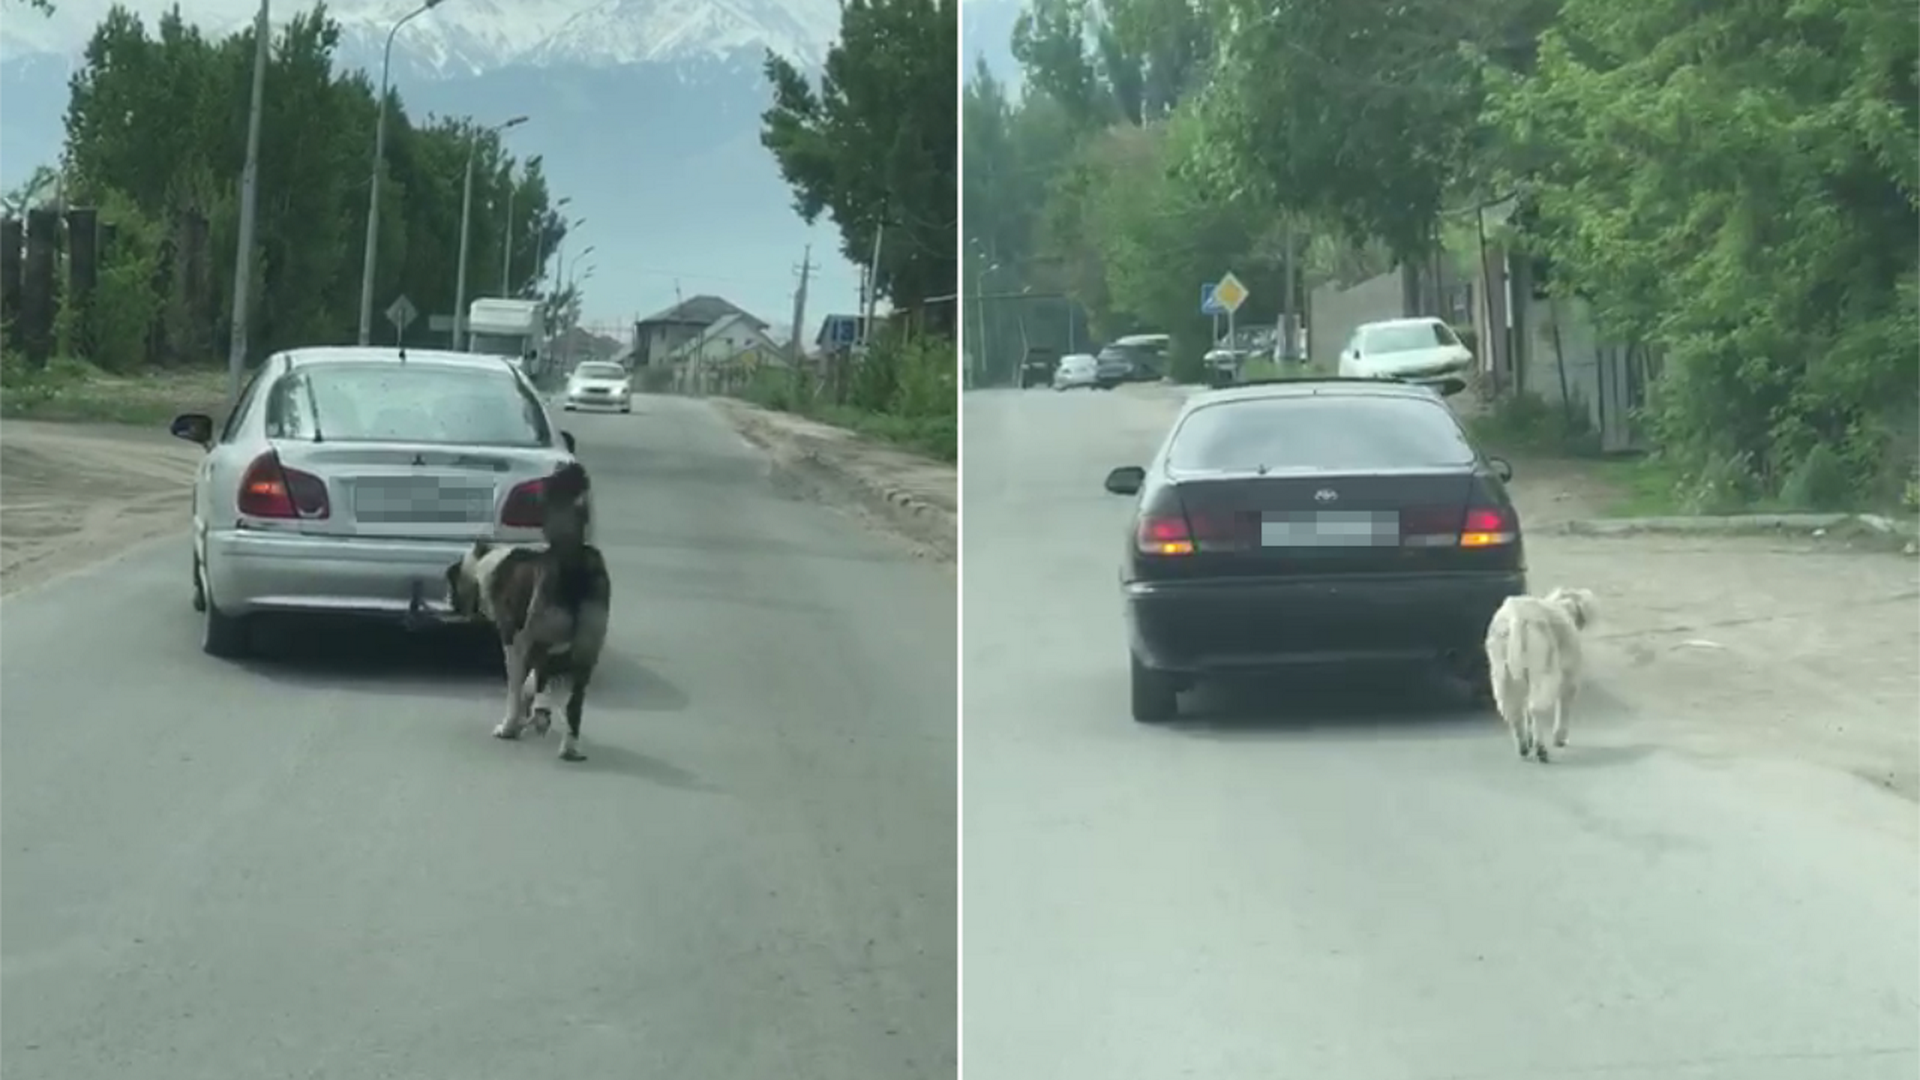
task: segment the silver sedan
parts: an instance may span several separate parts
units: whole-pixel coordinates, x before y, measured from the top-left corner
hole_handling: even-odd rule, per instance
[[[446,571],[476,539],[512,544],[540,541],[542,481],[572,456],[573,437],[559,429],[532,384],[506,359],[477,354],[327,346],[271,355],[255,373],[221,429],[204,413],[176,417],[171,433],[207,448],[193,486],[192,562],[194,607],[203,614],[203,649],[228,658],[247,651],[251,617],[264,613],[362,615],[429,624],[454,618],[447,600]]]

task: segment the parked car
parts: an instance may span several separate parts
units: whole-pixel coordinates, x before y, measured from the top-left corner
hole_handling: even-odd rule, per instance
[[[1051,385],[1059,357],[1057,352],[1051,348],[1037,347],[1029,347],[1023,356],[1021,369],[1020,388],[1025,389],[1037,386]]]
[[[569,376],[564,393],[565,411],[594,410],[631,413],[631,383],[628,371],[618,363],[599,361],[586,361],[577,365]]]
[[[194,608],[203,614],[202,647],[211,656],[236,657],[248,650],[251,622],[262,613],[368,616],[424,625],[449,619],[446,570],[476,539],[508,544],[539,542],[544,480],[573,456],[574,438],[558,428],[532,384],[510,358],[477,354],[360,347],[325,347],[277,353],[258,369],[219,430],[206,414],[183,414],[172,422],[171,433],[207,449],[192,486],[191,566]]]
[[[1057,392],[1078,387],[1092,388],[1096,384],[1098,365],[1096,357],[1091,354],[1071,354],[1062,358],[1060,364],[1054,371],[1052,385]]]
[[[1339,375],[1357,378],[1385,378],[1428,385],[1447,395],[1464,388],[1473,366],[1473,355],[1441,318],[1423,317],[1372,322],[1358,326],[1339,355]]]
[[[1170,336],[1163,334],[1144,334],[1123,337],[1104,347],[1097,355],[1096,385],[1105,390],[1126,382],[1158,381],[1166,374],[1166,356],[1171,343]]]
[[[1227,347],[1216,347],[1207,352],[1203,358],[1209,386],[1218,387],[1229,385],[1237,381],[1248,357],[1243,351]]]
[[[1256,384],[1200,392],[1186,402],[1149,464],[1114,469],[1105,480],[1107,491],[1137,498],[1120,572],[1130,651],[1132,714],[1141,723],[1176,717],[1179,693],[1206,678],[1317,661],[1439,659],[1486,693],[1484,633],[1502,600],[1527,591],[1521,522],[1505,488],[1512,467],[1478,452],[1439,394],[1387,381],[1320,379]]]

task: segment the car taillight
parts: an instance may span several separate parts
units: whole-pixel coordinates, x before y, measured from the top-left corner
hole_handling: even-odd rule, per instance
[[[1457,505],[1407,508],[1401,512],[1402,545],[1416,547],[1490,547],[1511,543],[1517,538],[1517,524],[1511,512],[1497,508],[1469,508],[1463,512]]]
[[[1488,547],[1512,543],[1517,537],[1517,522],[1510,511],[1500,508],[1470,508],[1467,512],[1457,541],[1461,547]]]
[[[543,497],[544,477],[517,484],[510,492],[502,509],[501,521],[504,526],[516,528],[540,528],[544,522],[544,502]]]
[[[1144,554],[1167,556],[1191,555],[1195,549],[1193,536],[1184,517],[1176,515],[1148,515],[1141,518],[1136,533],[1137,549]]]
[[[312,474],[284,466],[272,450],[254,459],[243,476],[237,501],[239,511],[245,516],[284,519],[326,519],[331,512],[325,482]]]

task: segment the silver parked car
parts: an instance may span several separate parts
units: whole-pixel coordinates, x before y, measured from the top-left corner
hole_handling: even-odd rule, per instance
[[[203,613],[203,649],[214,656],[235,656],[246,652],[250,617],[263,613],[365,615],[427,624],[451,618],[445,571],[476,538],[508,544],[540,541],[542,483],[559,465],[573,459],[573,436],[559,430],[534,387],[509,359],[479,354],[345,347],[297,349],[272,356],[257,370],[219,432],[206,414],[185,414],[173,420],[172,434],[207,448],[193,486],[192,568],[194,608]]]

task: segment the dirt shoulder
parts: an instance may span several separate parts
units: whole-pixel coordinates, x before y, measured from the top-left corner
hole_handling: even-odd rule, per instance
[[[188,528],[190,519],[189,488],[202,452],[159,431],[114,424],[72,424],[9,419],[0,424],[0,595],[111,558],[145,541]]]
[[[712,398],[713,403],[743,436],[768,452],[781,479],[797,489],[859,511],[862,516],[913,542],[922,553],[950,563],[958,557],[958,526],[957,469],[952,465],[867,440],[852,432],[730,398]]]

